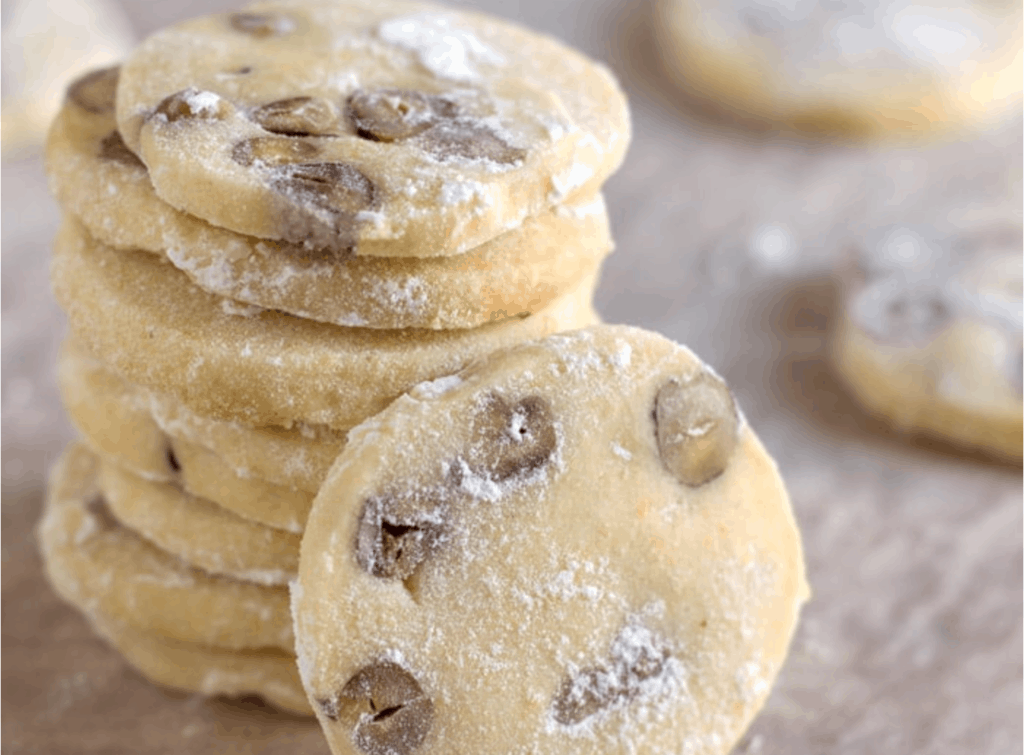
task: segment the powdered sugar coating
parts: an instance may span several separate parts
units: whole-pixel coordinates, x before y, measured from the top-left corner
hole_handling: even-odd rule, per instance
[[[601,327],[550,337],[499,352],[469,367],[444,392],[414,391],[356,429],[317,496],[304,539],[293,603],[301,676],[335,754],[354,752],[338,692],[356,670],[381,658],[391,658],[416,679],[433,704],[433,725],[419,752],[599,753],[660,752],[724,753],[729,750],[761,704],[781,664],[806,590],[799,538],[775,467],[745,424],[739,428],[739,444],[722,475],[696,489],[679,483],[659,457],[651,413],[657,392],[669,379],[689,380],[706,369],[690,352],[655,335],[624,327]],[[360,565],[355,550],[364,502],[373,498],[408,502],[394,511],[393,535],[408,534],[418,512],[436,528],[424,557],[400,576],[375,575]],[[516,435],[523,422],[513,409],[506,427],[489,417],[498,395],[509,408],[528,401],[548,405],[554,433],[553,450],[534,464],[500,478],[490,460],[502,431]]]
[[[283,0],[252,5],[245,12],[288,17],[293,27],[282,33],[259,36],[239,32],[228,16],[209,16],[166,29],[144,42],[125,64],[118,91],[117,122],[126,143],[148,166],[155,189],[164,202],[238,233],[302,244],[310,255],[336,260],[348,252],[390,257],[451,255],[466,252],[564,200],[593,193],[622,160],[630,129],[623,95],[605,68],[548,38],[480,14],[401,0],[371,1]],[[428,130],[415,129],[397,139],[356,128],[347,109],[355,95],[382,92],[409,92],[444,100]],[[337,119],[321,128],[271,136],[256,116],[266,104],[309,96],[332,105]],[[181,119],[161,118],[161,104],[178,93],[196,91],[185,98],[202,106]],[[318,175],[330,167],[331,179],[309,181],[293,173],[314,168]],[[336,176],[361,176],[359,191]],[[211,110],[209,92],[231,105]],[[268,153],[252,146],[273,145]]]

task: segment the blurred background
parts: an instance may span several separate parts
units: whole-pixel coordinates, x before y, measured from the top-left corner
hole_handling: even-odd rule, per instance
[[[828,343],[841,303],[839,277],[845,259],[873,229],[904,222],[945,228],[969,207],[1019,226],[1022,153],[1020,101],[995,120],[972,119],[923,139],[821,126],[810,130],[739,105],[719,106],[705,84],[681,81],[677,65],[665,57],[664,18],[651,0],[483,0],[466,4],[555,36],[610,66],[630,98],[635,134],[624,165],[605,187],[617,250],[605,265],[596,305],[605,320],[653,329],[690,346],[728,380],[752,426],[782,468],[803,533],[813,598],[806,608],[789,660],[765,709],[736,750],[743,753],[1021,753],[1022,729],[1022,538],[1020,461],[997,458],[922,434],[901,433],[859,407],[828,360]],[[59,211],[47,191],[40,146],[46,119],[71,73],[117,59],[147,34],[183,18],[237,7],[237,2],[152,0],[3,2],[2,333],[3,752],[177,752],[188,751],[324,753],[328,750],[314,724],[242,706],[203,701],[150,687],[89,635],[75,612],[58,603],[43,580],[31,530],[39,514],[47,468],[73,435],[58,403],[53,366],[65,324],[48,291],[48,246],[59,224]],[[723,14],[742,3],[721,3]]]

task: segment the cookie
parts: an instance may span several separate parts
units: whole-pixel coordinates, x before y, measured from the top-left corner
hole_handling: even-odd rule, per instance
[[[232,301],[211,295],[192,285],[184,274],[148,253],[113,250],[91,239],[73,219],[67,219],[54,243],[50,278],[56,298],[65,311],[74,337],[131,383],[177,399],[200,415],[255,425],[289,425],[295,421],[347,429],[379,411],[415,383],[462,368],[468,361],[502,346],[596,321],[590,302],[595,282],[593,275],[540,312],[467,330],[378,330],[327,325],[272,311],[249,314]]]
[[[813,133],[873,136],[985,128],[1020,113],[1022,85],[1021,68],[1022,15],[1020,5],[973,0],[956,4],[935,0],[911,3],[845,2],[835,6],[800,0],[794,3],[777,0],[659,0],[656,28],[659,49],[668,71],[694,97],[743,115]]]
[[[171,207],[157,197],[144,164],[126,148],[116,128],[114,116],[114,86],[119,68],[90,74],[73,85],[48,135],[47,168],[53,192],[65,209],[77,217],[95,239],[115,248],[140,249],[167,257],[203,290],[260,307],[281,310],[306,318],[342,325],[381,328],[411,327],[441,329],[474,327],[503,316],[537,311],[574,286],[612,248],[607,213],[601,196],[588,196],[525,220],[522,225],[456,257],[431,259],[350,258],[339,260],[312,259],[301,246],[240,235],[211,225]]]
[[[176,689],[209,696],[245,697],[255,693],[282,710],[305,716],[311,715],[309,704],[303,695],[294,656],[271,649],[236,651],[190,643],[176,642],[111,621],[100,613],[89,617],[91,627],[111,645],[141,674],[152,682]]]
[[[1022,228],[1014,221],[949,234],[931,227],[899,225],[882,229],[862,239],[855,250],[853,262],[844,277],[842,311],[829,347],[838,375],[864,407],[899,431],[933,434],[958,445],[1017,460],[1022,457],[1022,289],[1024,285],[1024,265],[1021,258]]]
[[[315,494],[333,461],[344,447],[347,431],[293,421],[288,428],[280,426],[251,426],[236,422],[218,420],[198,415],[173,398],[147,393],[148,406],[157,422],[166,433],[212,449],[241,476],[254,477]]]
[[[275,528],[297,533],[302,531],[314,493],[279,484],[240,473],[214,451],[188,439],[166,433],[152,416],[146,397],[130,387],[115,373],[101,363],[83,354],[80,348],[68,342],[62,349],[58,364],[58,382],[64,406],[73,424],[97,452],[145,479],[177,484],[190,494],[217,504],[244,518]]]
[[[110,511],[120,521],[164,550],[209,573],[264,585],[283,585],[296,575],[300,536],[245,520],[217,505],[190,495],[174,485],[146,480],[104,460],[100,465],[99,482]]]
[[[477,752],[612,753],[659,752],[728,753],[763,703],[786,654],[801,604],[807,597],[800,538],[778,470],[745,422],[724,382],[687,350],[655,334],[617,325],[563,334],[497,352],[454,376],[419,386],[355,430],[315,501],[304,539],[293,604],[300,675],[334,754]]]
[[[142,43],[124,63],[117,94],[117,123],[127,145],[147,166],[160,199],[183,211],[239,233],[303,245],[314,258],[328,259],[353,253],[390,257],[451,255],[465,252],[574,197],[594,194],[624,156],[630,132],[626,100],[608,69],[549,38],[483,14],[402,0],[287,0],[254,4],[241,11],[202,17],[162,30]]]
[[[119,524],[109,512],[97,480],[97,457],[79,443],[70,447],[52,471],[44,515],[38,527],[38,537],[49,580],[59,592],[89,615],[100,613],[139,631],[154,633],[170,639],[232,649],[273,647],[295,652],[287,591],[213,576],[184,564]]]

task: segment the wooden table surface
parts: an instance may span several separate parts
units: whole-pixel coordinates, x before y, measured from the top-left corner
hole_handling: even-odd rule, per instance
[[[840,146],[768,133],[753,133],[692,111],[661,76],[648,39],[649,5],[602,0],[491,1],[474,4],[555,35],[610,64],[631,96],[635,138],[622,170],[606,186],[618,250],[606,264],[596,303],[605,320],[648,327],[691,346],[730,381],[752,426],[781,466],[802,528],[814,597],[804,611],[792,652],[766,707],[736,751],[743,753],[922,753],[1004,755],[1022,752],[1022,470],[923,439],[897,437],[856,408],[828,368],[824,350],[835,305],[831,271],[845,244],[865,229],[902,218],[928,219],[966,201],[998,202],[1020,179],[1021,125],[966,143],[922,147]],[[170,692],[148,684],[90,633],[83,619],[55,597],[43,578],[32,530],[39,515],[47,467],[73,435],[56,398],[54,364],[65,321],[47,291],[48,246],[59,221],[37,155],[3,163],[2,396],[3,753],[327,753],[316,723],[275,713],[253,701],[232,703]],[[140,33],[215,6],[135,1],[124,3]]]

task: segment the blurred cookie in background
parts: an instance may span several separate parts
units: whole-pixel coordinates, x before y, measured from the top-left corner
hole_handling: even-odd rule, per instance
[[[899,432],[921,432],[1009,460],[1022,458],[1022,291],[1024,272],[1020,217],[1006,216],[963,225],[951,234],[929,226],[895,225],[867,235],[859,242],[842,277],[840,310],[831,344],[831,358],[842,381],[865,409]]]
[[[739,119],[821,135],[869,138],[884,136],[985,130],[1020,112],[1022,84],[1022,10],[1019,2],[970,0],[965,2],[852,0],[829,4],[805,0],[657,0],[655,32],[665,66],[684,91],[698,102]]]
[[[134,33],[120,6],[106,0],[17,0],[11,4],[9,17],[5,11],[2,35],[2,150],[5,157],[32,151],[42,145],[48,128],[62,101],[68,84],[84,72],[118,60],[127,55],[134,45]]]

